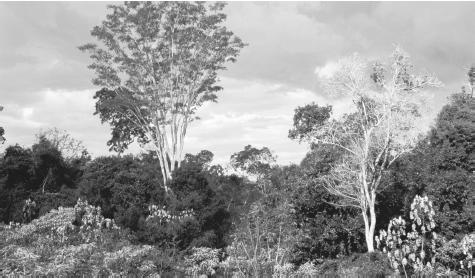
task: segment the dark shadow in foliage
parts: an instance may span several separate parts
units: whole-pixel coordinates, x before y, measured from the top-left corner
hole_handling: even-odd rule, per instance
[[[34,164],[31,149],[25,149],[18,145],[7,147],[3,158],[1,162],[0,185],[0,207],[1,220],[6,223],[11,221],[20,222],[22,217],[21,212],[23,205],[23,201],[26,200],[34,189],[33,183],[34,171]]]
[[[87,165],[83,176],[79,185],[79,193],[81,197],[89,201],[90,204],[101,207],[104,217],[110,218],[114,218],[118,224],[124,227],[130,228],[133,232],[143,228],[143,222],[148,212],[148,204],[164,204],[164,193],[161,185],[162,181],[160,173],[156,170],[158,166],[157,161],[152,154],[145,154],[140,157],[134,157],[130,155],[124,156],[112,156],[96,158]]]
[[[203,151],[195,155],[187,154],[180,167],[174,172],[172,181],[169,185],[173,192],[167,197],[161,185],[162,179],[159,170],[158,159],[152,154],[146,154],[139,157],[127,156],[99,157],[88,163],[83,176],[79,185],[80,196],[88,201],[93,205],[101,207],[105,217],[114,218],[120,226],[130,229],[138,242],[157,245],[175,254],[194,246],[204,246],[216,248],[227,246],[227,237],[231,228],[232,214],[240,214],[241,198],[242,179],[232,176],[223,175],[223,169],[218,166],[209,166],[214,154],[208,151]],[[147,220],[150,205],[155,205],[160,208],[164,207],[171,215],[177,215],[182,211],[193,210],[193,217],[188,217],[180,221],[173,221],[167,222],[156,220]]]
[[[380,228],[386,227],[391,218],[398,215],[409,216],[410,204],[415,195],[427,194],[433,200],[436,211],[437,232],[449,239],[457,238],[464,234],[475,231],[475,209],[474,205],[475,197],[475,99],[469,95],[461,93],[453,95],[449,104],[443,107],[437,118],[436,123],[427,136],[421,141],[413,152],[401,158],[399,162],[395,164],[386,182],[388,186],[383,193],[378,206]]]
[[[301,163],[299,176],[301,177],[300,182],[295,184],[293,192],[293,198],[294,210],[293,214],[298,227],[301,231],[301,235],[298,240],[293,249],[294,254],[293,263],[299,265],[308,261],[319,262],[323,259],[334,258],[351,254],[355,252],[362,252],[365,250],[364,241],[364,228],[360,214],[358,210],[354,208],[336,205],[338,202],[338,197],[329,193],[324,187],[321,180],[318,179],[329,172],[332,164],[338,157],[339,153],[337,149],[331,147],[319,145],[314,145],[311,150],[306,156]]]
[[[226,199],[218,195],[210,184],[210,176],[213,176],[208,171],[210,163],[213,157],[212,153],[208,151],[202,151],[195,156],[187,154],[179,169],[174,172],[173,179],[170,186],[175,196],[175,202],[170,204],[170,208],[177,211],[189,210],[193,210],[196,221],[198,233],[193,235],[194,239],[183,239],[190,244],[187,246],[221,248],[226,246],[225,237],[231,227],[230,214],[227,208],[227,204]]]
[[[38,142],[30,148],[24,148],[18,145],[13,146],[9,146],[6,150],[3,158],[0,162],[0,198],[2,201],[0,204],[0,220],[7,223],[11,221],[18,222],[22,222],[22,209],[25,201],[29,198],[35,201],[37,205],[33,218],[42,215],[59,206],[73,206],[77,198],[76,193],[76,185],[78,180],[82,174],[82,167],[87,162],[80,159],[66,163],[63,158],[60,151],[56,148],[45,137],[40,137]]]

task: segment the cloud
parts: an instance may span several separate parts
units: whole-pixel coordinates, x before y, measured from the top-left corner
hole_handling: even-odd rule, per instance
[[[318,77],[319,78],[331,78],[339,68],[339,66],[337,62],[329,61],[331,62],[327,62],[324,66],[317,66],[314,71],[314,72]]]
[[[12,103],[16,102],[33,103],[40,100],[41,96],[36,93],[45,89],[57,90],[82,90],[91,88],[90,83],[91,74],[87,67],[87,56],[80,52],[76,47],[90,40],[89,32],[94,25],[99,23],[105,12],[105,3],[78,4],[64,3],[34,3],[30,2],[16,3],[0,3],[0,34],[3,38],[0,42],[0,94],[6,102]]]
[[[237,62],[221,73],[224,90],[220,92],[218,102],[204,105],[197,114],[203,119],[193,123],[187,135],[185,151],[195,153],[203,148],[215,152],[217,161],[225,162],[233,152],[239,151],[246,145],[267,146],[275,151],[281,163],[298,162],[308,147],[289,140],[287,134],[292,125],[292,118],[295,107],[312,102],[335,105],[335,115],[349,110],[348,102],[341,99],[331,99],[319,89],[318,77],[329,77],[335,69],[335,61],[356,52],[367,58],[387,57],[393,49],[393,43],[399,43],[411,55],[417,68],[431,71],[447,85],[444,89],[430,91],[434,98],[431,103],[434,113],[445,103],[447,94],[457,92],[465,81],[468,68],[475,60],[475,38],[472,34],[475,29],[475,3],[413,2],[232,2],[224,10],[228,16],[227,27],[249,44],[242,52]],[[35,139],[34,134],[41,128],[56,127],[68,130],[77,138],[83,140],[90,151],[97,155],[108,153],[106,143],[110,136],[110,127],[101,124],[98,116],[93,116],[94,106],[93,94],[96,89],[90,83],[92,72],[86,68],[90,59],[76,47],[92,40],[89,31],[106,17],[106,3],[76,2],[27,2],[17,3],[0,3],[0,75],[0,93],[5,110],[0,113],[1,125],[5,127],[8,143],[31,145]],[[130,151],[135,152],[140,148],[133,146]]]
[[[475,45],[475,38],[472,34],[475,27],[473,16],[475,12],[475,3],[465,2],[456,3],[440,2],[322,2],[317,3],[299,2],[271,4],[245,3],[231,3],[227,9],[230,28],[249,43],[236,64],[231,66],[229,72],[225,74],[234,78],[240,78],[280,82],[315,91],[320,92],[314,73],[315,67],[322,67],[329,61],[333,61],[356,52],[368,58],[383,58],[388,56],[394,48],[394,44],[400,44],[413,58],[416,67],[433,72],[446,84],[460,84],[465,78],[468,67],[475,59],[475,54],[471,46]],[[458,90],[460,85],[453,87],[447,86],[440,99],[444,99],[448,93]],[[246,20],[241,20],[245,14]]]
[[[288,138],[288,131],[292,128],[294,111],[298,106],[302,106],[312,102],[322,105],[330,104],[334,105],[335,115],[340,115],[348,111],[348,101],[339,99],[332,99],[317,95],[313,92],[308,90],[292,88],[280,83],[266,83],[255,81],[245,81],[224,77],[221,85],[226,89],[220,94],[218,103],[210,103],[201,108],[197,114],[202,119],[192,124],[185,140],[185,151],[195,153],[202,149],[207,149],[215,153],[215,161],[222,163],[227,162],[232,154],[241,150],[248,144],[259,147],[267,146],[277,154],[279,164],[299,163],[308,150],[308,145],[304,143],[300,144]]]
[[[12,144],[17,143],[24,146],[31,146],[35,140],[35,136],[40,130],[55,127],[66,130],[75,138],[83,141],[91,153],[96,155],[107,154],[106,142],[109,137],[109,127],[106,125],[101,125],[99,118],[93,115],[94,109],[94,101],[92,97],[95,92],[91,90],[77,91],[45,90],[36,93],[38,96],[38,101],[33,104],[7,104],[1,114],[2,120],[2,124],[6,132],[7,144]]]
[[[314,101],[322,104],[331,102],[307,90],[291,88],[284,85],[251,81],[243,81],[224,77],[221,85],[225,88],[220,94],[218,103],[208,103],[198,111],[198,116],[202,119],[192,123],[188,130],[184,151],[190,153],[196,153],[204,149],[212,151],[215,155],[215,163],[226,163],[234,152],[240,151],[246,145],[251,144],[259,147],[266,146],[275,151],[278,156],[280,163],[299,163],[307,151],[308,147],[305,143],[301,145],[287,138],[288,131],[291,127],[293,114],[296,107]],[[6,129],[7,144],[18,143],[25,146],[30,146],[35,140],[35,136],[40,130],[55,127],[66,130],[75,138],[82,140],[90,152],[96,156],[108,154],[106,143],[110,137],[110,126],[102,125],[98,116],[94,116],[94,90],[80,90],[76,91],[54,90],[47,89],[36,93],[40,99],[33,104],[22,104],[6,105],[2,115],[2,125]],[[137,145],[133,145],[128,152],[136,153],[141,150]]]

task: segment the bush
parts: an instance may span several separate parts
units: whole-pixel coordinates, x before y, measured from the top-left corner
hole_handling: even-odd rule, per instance
[[[409,224],[410,230],[406,225],[406,221],[401,217],[391,220],[386,231],[382,230],[376,238],[377,247],[387,254],[392,267],[400,273],[404,273],[405,277],[413,273],[420,275],[427,273],[432,273],[435,263],[437,234],[433,231],[435,227],[434,217],[435,213],[431,202],[427,197],[421,197],[417,195],[411,205],[410,219],[413,222]]]
[[[455,239],[448,241],[441,239],[441,246],[438,248],[437,253],[436,261],[438,265],[438,271],[450,274],[466,276],[472,277],[473,275],[474,262],[473,258],[475,254],[475,233],[464,236],[460,241],[455,240]]]
[[[186,273],[187,274],[193,277],[200,277],[202,274],[207,276],[216,274],[216,270],[219,266],[219,250],[205,247],[199,248],[192,248],[190,255],[185,257],[185,261]]]
[[[17,275],[28,276],[66,276],[70,277],[91,276],[141,276],[157,274],[161,271],[163,266],[162,253],[151,246],[143,245],[132,245],[129,239],[130,235],[115,225],[114,221],[103,217],[100,208],[92,206],[80,199],[74,208],[60,208],[52,210],[43,216],[25,225],[11,224],[0,229],[0,256],[4,259],[0,260],[1,276]]]
[[[393,270],[392,270],[386,255],[380,252],[375,252],[371,253],[355,254],[339,259],[326,261],[322,264],[316,267],[316,271],[321,275],[333,277],[386,277],[393,274]]]
[[[444,238],[437,235],[433,230],[436,228],[434,220],[435,213],[432,207],[432,202],[426,197],[416,196],[411,206],[411,210],[410,215],[411,223],[408,223],[401,217],[391,220],[386,231],[382,230],[376,240],[378,248],[387,254],[392,267],[399,273],[403,273],[406,277],[410,275],[420,276],[443,275],[466,275],[471,276],[473,269],[473,256],[475,252],[475,234],[470,234],[465,236],[459,242],[455,239],[448,241]]]

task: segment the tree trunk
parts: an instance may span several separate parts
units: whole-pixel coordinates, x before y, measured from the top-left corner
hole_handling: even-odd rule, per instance
[[[157,146],[155,151],[159,160],[160,168],[162,176],[163,183],[163,187],[165,191],[165,194],[168,195],[169,191],[168,183],[171,179],[171,175],[166,167],[168,166],[168,164],[165,157],[165,160],[161,151]]]
[[[375,203],[375,197],[373,192],[372,196],[372,200],[371,200],[369,209],[370,211],[370,223],[369,234],[368,238],[370,241],[367,240],[368,246],[368,252],[373,252],[374,250],[374,237],[376,222]]]
[[[367,209],[366,211],[362,211],[363,218],[365,226],[365,239],[367,247],[367,252],[370,253],[374,252],[374,233],[376,221],[374,206],[370,205],[369,209]],[[369,210],[369,217],[368,215],[368,211]]]

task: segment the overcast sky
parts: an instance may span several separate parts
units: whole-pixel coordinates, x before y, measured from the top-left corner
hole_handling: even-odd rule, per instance
[[[475,2],[410,2],[325,2],[277,2],[232,2],[224,9],[228,16],[227,26],[249,44],[242,52],[237,62],[221,75],[223,90],[219,96],[219,102],[205,105],[198,113],[202,120],[191,124],[186,140],[185,151],[194,153],[206,148],[215,154],[215,162],[226,163],[232,153],[242,150],[245,145],[266,146],[274,151],[280,163],[300,162],[308,148],[286,138],[292,123],[293,110],[298,106],[314,101],[320,104],[331,103],[343,112],[345,105],[342,101],[327,98],[318,87],[317,74],[330,66],[341,57],[357,52],[368,57],[387,57],[398,43],[412,56],[415,66],[435,73],[445,85],[444,89],[433,92],[432,111],[438,111],[450,93],[457,92],[465,82],[468,67],[475,61]],[[109,154],[106,143],[110,136],[110,127],[101,124],[98,116],[94,116],[94,101],[92,97],[96,89],[90,82],[92,74],[87,68],[89,57],[77,49],[79,45],[92,41],[89,31],[104,19],[107,11],[105,2],[47,2],[22,3],[2,2],[0,8],[0,102],[5,108],[0,114],[0,125],[6,129],[7,143],[31,146],[38,130],[54,127],[67,130],[76,138],[82,140],[90,152],[95,156]]]

